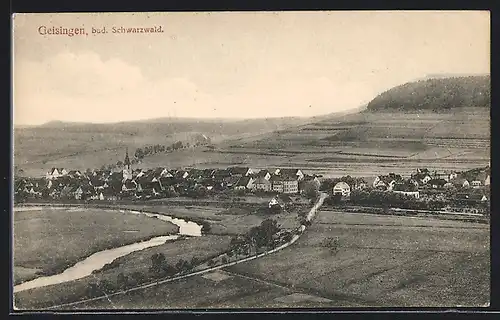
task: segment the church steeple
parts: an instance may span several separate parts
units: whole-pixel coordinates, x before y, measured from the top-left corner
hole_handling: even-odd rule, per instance
[[[126,149],[126,155],[124,160],[124,164],[126,168],[126,169],[130,170],[130,161],[128,153],[128,146]]]

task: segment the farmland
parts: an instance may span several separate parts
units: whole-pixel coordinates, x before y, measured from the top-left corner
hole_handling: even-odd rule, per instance
[[[106,124],[76,123],[54,122],[39,126],[14,128],[14,151],[15,165],[29,176],[40,176],[53,167],[69,167],[80,170],[99,167],[115,163],[119,160],[123,160],[123,156],[126,146],[132,151],[147,145],[170,145],[177,141],[194,145],[196,137],[202,134],[206,135],[212,143],[217,143],[228,138],[242,138],[260,134],[307,122],[304,118],[286,118],[235,120],[214,120],[180,119],[164,119]],[[170,159],[169,165],[178,165],[182,163],[178,159],[203,158],[199,151],[192,148],[188,152],[162,154],[161,160]]]
[[[313,170],[328,176],[332,175],[347,174],[358,176],[372,175],[387,170],[405,174],[417,167],[425,167],[431,170],[460,170],[469,169],[479,164],[488,164],[490,156],[490,120],[489,109],[473,108],[460,108],[438,113],[429,111],[413,112],[372,112],[366,111],[323,120],[263,135],[256,139],[237,139],[221,144],[214,152],[225,154],[228,158],[246,155],[247,163],[256,167],[266,166],[276,166],[297,167]]]
[[[447,307],[484,305],[489,302],[490,263],[489,259],[489,226],[452,221],[443,221],[426,218],[394,217],[363,214],[346,214],[330,211],[322,211],[307,232],[292,246],[269,256],[211,273],[160,285],[103,300],[77,305],[71,308],[109,308],[113,306],[124,308],[213,308],[236,307],[251,308],[274,307],[307,307],[434,306]],[[338,238],[338,247],[334,250],[324,242],[329,237]]]
[[[14,216],[14,282],[17,283],[34,278],[37,271],[48,275],[57,273],[96,252],[107,249],[129,244],[157,236],[177,233],[179,227],[167,222],[159,222],[155,219],[112,211],[107,211],[99,209],[54,209],[44,208],[39,211],[15,211]]]

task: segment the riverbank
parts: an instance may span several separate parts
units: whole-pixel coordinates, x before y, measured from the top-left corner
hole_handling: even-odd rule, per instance
[[[109,268],[105,268],[81,279],[49,286],[31,289],[14,293],[14,299],[16,307],[22,309],[33,309],[46,308],[55,305],[68,303],[88,298],[89,286],[98,284],[103,291],[99,291],[100,296],[104,293],[111,294],[112,286],[116,286],[120,273],[129,279],[131,285],[136,282],[138,284],[154,280],[156,276],[150,269],[151,265],[151,258],[154,254],[163,253],[168,264],[174,266],[181,260],[192,261],[193,257],[202,262],[220,255],[228,249],[231,237],[225,236],[204,235],[203,237],[189,237],[167,242],[161,245],[134,252],[115,260]]]
[[[278,247],[269,251],[263,252],[257,255],[249,256],[240,260],[212,267],[207,269],[178,276],[172,277],[162,280],[137,286],[123,291],[119,291],[115,293],[109,293],[102,296],[72,303],[56,301],[58,299],[49,298],[53,307],[60,308],[56,306],[69,306],[81,304],[87,301],[98,301],[103,298],[109,299],[110,296],[114,296],[129,292],[135,291],[167,282],[175,281],[177,279],[183,279],[226,267],[232,265],[252,260],[278,251],[294,243],[305,230],[306,226],[302,225],[297,229],[297,233],[289,242],[285,243]],[[51,293],[39,293],[46,300],[34,302],[30,297],[30,293],[39,295],[35,292],[31,291],[23,295],[22,291],[20,294],[15,296],[16,305],[21,308],[43,308],[46,304],[50,304],[46,297],[52,297],[54,293],[56,297],[65,297],[62,299],[67,300],[79,301],[73,297],[75,296],[63,296],[62,293],[58,295],[53,292]],[[312,221],[317,209],[322,205],[323,201],[326,197],[326,194],[321,194],[314,206],[310,209],[306,215],[306,221]],[[54,286],[40,289],[60,290],[61,286]],[[214,245],[210,245],[209,248],[213,249]],[[227,251],[227,245],[226,249],[220,252],[221,253]],[[38,305],[33,306],[33,302]],[[206,235],[202,238],[205,239]]]
[[[202,270],[191,272],[138,286],[125,290],[98,297],[76,302],[57,305],[49,309],[59,309],[63,308],[67,310],[86,308],[107,308],[117,306],[110,299],[119,300],[121,306],[130,305],[129,297],[133,299],[153,291],[161,291],[166,286],[179,284],[179,280],[191,287],[193,283],[197,284],[199,277],[217,270],[222,270],[228,267],[254,260],[270,255],[289,247],[297,241],[306,229],[306,225],[301,225],[293,236],[291,240],[273,249],[259,253],[255,255],[250,255],[236,261],[220,264]],[[309,222],[313,220],[317,211],[321,206],[327,195],[322,192],[313,207],[307,212],[305,220]],[[144,306],[144,302],[133,301],[133,303],[140,308]],[[234,288],[239,285],[235,284],[228,287],[229,293],[233,292]],[[251,291],[256,287],[252,283],[252,288],[246,288],[246,291]],[[195,300],[203,299],[203,295],[192,298]],[[161,293],[162,297],[170,296],[169,292],[165,294]],[[221,296],[227,295],[228,291],[224,291]],[[225,285],[223,287],[215,286],[220,289],[227,288]],[[174,293],[173,299],[178,298]],[[169,302],[162,299],[163,302]],[[212,290],[215,287],[211,286]]]
[[[169,222],[158,223],[157,220],[143,216],[124,213],[117,211],[104,211],[100,209],[83,208],[76,210],[68,208],[60,209],[55,209],[45,206],[43,210],[27,211],[16,210],[13,216],[13,223],[14,243],[13,247],[14,263],[14,283],[18,284],[42,276],[47,276],[57,274],[97,252],[152,239],[159,236],[172,235],[179,232],[179,227]],[[26,272],[27,269],[38,271]],[[16,271],[16,267],[22,268]]]

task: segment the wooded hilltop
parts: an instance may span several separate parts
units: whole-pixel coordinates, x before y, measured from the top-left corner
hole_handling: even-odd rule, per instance
[[[456,108],[472,107],[477,108],[490,108],[491,99],[490,101],[491,82],[490,75],[484,76],[470,76],[443,78],[436,78],[407,83],[390,89],[380,94],[371,101],[367,106],[367,111],[409,111],[426,110],[439,112],[440,111]]]

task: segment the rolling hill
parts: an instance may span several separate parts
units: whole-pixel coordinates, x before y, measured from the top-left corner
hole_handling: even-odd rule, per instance
[[[140,121],[102,124],[86,123],[73,123],[54,121],[38,126],[14,127],[14,161],[17,168],[23,170],[26,174],[36,176],[44,174],[47,170],[53,167],[65,167],[83,170],[87,168],[98,168],[105,164],[111,164],[123,159],[126,147],[134,154],[135,149],[157,144],[167,146],[179,141],[194,145],[204,136],[209,143],[218,143],[228,138],[241,138],[273,131],[308,122],[306,118],[278,118],[239,120],[225,119],[197,119],[175,118],[164,118]]]
[[[29,175],[40,175],[53,166],[80,169],[92,168],[122,160],[126,146],[131,150],[153,144],[168,145],[178,141],[194,144],[204,136],[211,142],[211,147],[188,148],[169,153],[160,153],[144,158],[140,166],[144,168],[160,166],[175,167],[193,166],[202,168],[235,165],[247,165],[255,168],[278,167],[298,167],[329,176],[351,175],[364,176],[388,172],[406,174],[418,167],[441,170],[461,170],[488,165],[490,161],[490,99],[489,76],[472,76],[420,80],[404,84],[381,93],[366,105],[354,110],[309,118],[281,118],[238,120],[224,119],[157,119],[110,124],[89,124],[54,122],[35,127],[16,128],[14,134],[15,165]]]
[[[250,139],[241,139],[217,151],[229,155],[245,155],[248,163],[259,163],[259,157],[266,157],[268,165],[279,166],[291,166],[314,170],[327,175],[371,175],[375,172],[396,172],[406,174],[418,167],[425,167],[441,170],[460,170],[488,164],[490,160],[490,100],[489,77],[459,77],[449,78],[429,79],[405,84],[386,91],[373,99],[365,109],[357,113],[340,116],[332,116],[307,124],[281,130]]]

